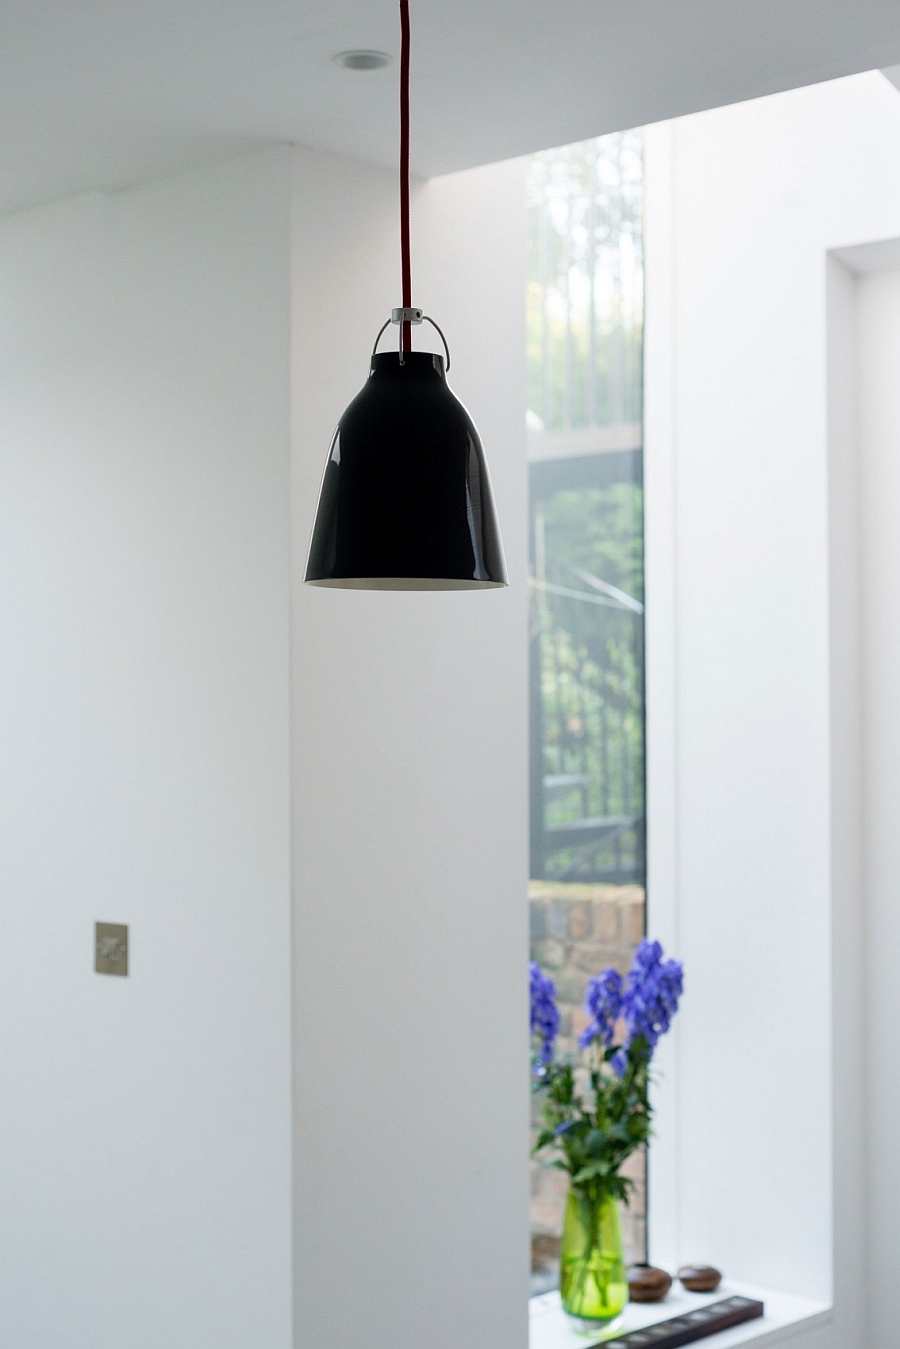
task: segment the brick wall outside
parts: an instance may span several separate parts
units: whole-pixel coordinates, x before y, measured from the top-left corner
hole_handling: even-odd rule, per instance
[[[560,883],[533,881],[529,883],[531,956],[554,981],[561,1018],[559,1048],[562,1053],[577,1053],[577,1037],[587,1023],[583,1003],[587,979],[612,965],[624,975],[645,929],[645,896],[643,887]],[[556,1261],[568,1180],[565,1173],[531,1160],[531,1201],[533,1292],[555,1286]],[[637,1181],[628,1209],[623,1212],[623,1231],[628,1262],[646,1259],[646,1209],[645,1158],[642,1151],[632,1156],[625,1171]],[[532,1124],[537,1124],[539,1104],[535,1098]]]

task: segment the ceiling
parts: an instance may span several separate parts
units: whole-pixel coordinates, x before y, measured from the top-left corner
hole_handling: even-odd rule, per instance
[[[378,72],[347,72],[330,61],[335,51],[359,47],[397,51],[397,0],[58,0],[25,0],[4,5],[0,14],[0,212],[88,189],[121,186],[269,142],[295,140],[391,165],[396,157],[396,64]],[[412,0],[413,68],[413,170],[424,175],[446,172],[622,128],[900,61],[900,0]]]

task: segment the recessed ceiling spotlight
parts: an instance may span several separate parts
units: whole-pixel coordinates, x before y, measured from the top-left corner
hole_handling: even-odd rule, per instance
[[[332,58],[335,63],[346,69],[360,71],[368,71],[382,68],[390,64],[391,58],[389,54],[373,50],[350,50],[338,53]]]

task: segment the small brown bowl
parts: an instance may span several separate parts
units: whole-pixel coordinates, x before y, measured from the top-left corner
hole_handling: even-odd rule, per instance
[[[684,1288],[690,1291],[700,1293],[706,1293],[715,1291],[721,1282],[722,1274],[712,1266],[698,1265],[688,1265],[679,1268],[677,1276]]]
[[[666,1271],[646,1264],[635,1264],[628,1267],[627,1277],[630,1301],[638,1303],[654,1303],[663,1300],[671,1287],[672,1279]]]

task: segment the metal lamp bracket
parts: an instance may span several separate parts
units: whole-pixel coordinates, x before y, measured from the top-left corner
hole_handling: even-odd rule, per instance
[[[404,364],[404,355],[402,343],[403,324],[408,323],[416,326],[426,321],[436,330],[440,337],[446,354],[446,372],[450,370],[450,355],[449,348],[445,335],[437,323],[420,308],[412,307],[392,309],[390,318],[382,326],[376,338],[373,349],[372,356],[376,354],[379,341],[386,330],[392,323],[398,325],[400,336],[399,351],[400,363]]]

